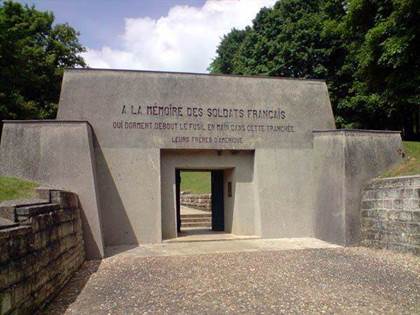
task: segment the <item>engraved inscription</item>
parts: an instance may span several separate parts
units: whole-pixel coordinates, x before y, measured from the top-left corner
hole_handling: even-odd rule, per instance
[[[153,104],[140,105],[128,104],[122,105],[120,110],[121,118],[116,120],[112,121],[112,128],[123,130],[157,130],[172,133],[168,138],[171,143],[180,144],[186,143],[191,144],[242,144],[245,138],[251,135],[255,136],[257,134],[263,135],[267,133],[276,134],[292,133],[296,132],[294,125],[287,123],[288,117],[286,112],[279,106],[267,106],[263,109],[247,108],[230,108],[219,106],[210,106],[206,107],[196,106],[185,106],[169,104],[165,105],[155,103]],[[235,136],[220,136],[227,133],[237,135]],[[194,135],[188,134],[194,131]],[[199,132],[199,137],[195,134]]]

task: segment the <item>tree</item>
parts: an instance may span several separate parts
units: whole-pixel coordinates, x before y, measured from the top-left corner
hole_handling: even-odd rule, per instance
[[[272,9],[264,8],[259,12],[253,22],[252,26],[242,31],[241,37],[235,36],[236,40],[232,40],[232,35],[241,31],[234,30],[223,38],[218,48],[216,57],[208,69],[213,73],[227,73],[253,75],[257,74],[314,79],[326,79],[331,93],[332,104],[336,104],[339,97],[346,94],[348,87],[347,73],[341,71],[346,54],[340,30],[340,23],[345,14],[345,8],[340,0],[313,0],[309,1],[297,0],[283,0],[276,3]],[[233,65],[228,73],[219,64]],[[343,121],[335,108],[336,115],[339,121]],[[229,50],[229,54],[222,53]]]
[[[85,50],[78,40],[78,33],[67,24],[61,24],[53,25],[54,17],[52,13],[38,11],[33,7],[25,6],[11,1],[7,1],[0,5],[0,119],[32,119],[55,118],[64,68],[85,67],[85,62],[79,54]]]
[[[257,74],[327,80],[332,104],[336,119],[337,127],[403,130],[405,139],[420,137],[420,70],[418,54],[420,47],[419,33],[420,29],[420,2],[416,0],[309,0],[281,0],[270,9],[264,8],[258,13],[251,26],[244,30],[241,39],[233,44],[229,42],[230,34],[224,37],[219,47],[230,53],[222,55],[219,51],[209,68],[212,73],[225,71],[220,67],[215,66],[221,63],[232,65],[229,74]]]
[[[359,118],[361,125],[370,128],[381,128],[401,130],[406,139],[420,138],[420,61],[418,55],[420,48],[420,2],[416,0],[385,0],[381,1],[365,0],[354,0],[349,2],[349,8],[344,24],[345,36],[351,48],[348,55],[349,63],[353,62],[354,74],[351,90],[347,98],[340,104],[360,114]]]
[[[218,58],[214,59],[208,69],[210,72],[217,73],[232,74],[234,67],[233,62],[234,56],[236,52],[239,48],[247,32],[245,31],[238,30],[234,28],[231,32],[224,36],[221,42],[216,51]]]

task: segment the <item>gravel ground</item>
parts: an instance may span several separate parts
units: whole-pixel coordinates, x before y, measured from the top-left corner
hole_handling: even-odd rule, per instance
[[[228,314],[242,313],[251,314],[307,313],[420,314],[420,257],[386,251],[355,247],[351,248],[291,250],[232,253],[190,256],[142,257],[120,254],[101,261],[88,261],[60,294],[45,310],[45,314]]]

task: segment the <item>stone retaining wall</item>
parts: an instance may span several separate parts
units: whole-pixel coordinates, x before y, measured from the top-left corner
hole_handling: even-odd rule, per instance
[[[363,192],[361,207],[361,244],[369,247],[384,248],[413,253],[420,256],[420,176],[409,176],[403,177],[376,179],[370,182]]]
[[[42,307],[53,298],[71,277],[74,272],[81,266],[85,258],[84,245],[81,226],[80,209],[77,196],[72,193],[54,190],[45,190],[40,193],[50,199],[34,204],[21,203],[0,207],[0,214],[3,218],[3,224],[0,228],[0,314],[31,314]],[[6,226],[5,222],[12,222]]]
[[[180,201],[182,205],[190,207],[204,210],[211,211],[211,194],[199,194],[181,193]]]

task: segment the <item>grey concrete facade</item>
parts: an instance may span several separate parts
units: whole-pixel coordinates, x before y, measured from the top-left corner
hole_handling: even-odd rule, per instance
[[[175,169],[223,170],[225,183],[232,182],[233,196],[227,198],[225,186],[225,230],[240,235],[254,235],[266,238],[293,237],[316,237],[341,244],[350,243],[358,238],[358,220],[354,215],[359,204],[361,186],[379,172],[400,160],[401,139],[398,133],[340,133],[313,134],[314,130],[335,130],[334,119],[325,82],[306,80],[133,71],[99,70],[70,70],[65,72],[56,125],[64,124],[66,120],[87,121],[92,128],[86,135],[65,132],[68,136],[88,143],[91,166],[90,171],[77,174],[89,183],[91,199],[97,203],[83,207],[88,217],[93,216],[98,220],[87,220],[96,240],[104,247],[128,244],[157,243],[176,236],[175,189]],[[35,132],[28,125],[16,123],[6,125],[2,138],[1,151],[8,151],[0,156],[10,166],[1,168],[1,174],[14,175],[48,182],[59,170],[41,165],[51,176],[37,176],[21,169],[39,167],[33,152],[26,149],[27,145],[16,145],[25,134]],[[61,182],[63,187],[78,193],[83,187],[72,184],[73,180],[69,177]],[[25,166],[10,160],[28,159],[36,162]],[[68,160],[66,147],[60,147],[63,163]],[[21,131],[12,133],[6,131],[9,125]],[[49,124],[40,122],[41,127]]]

